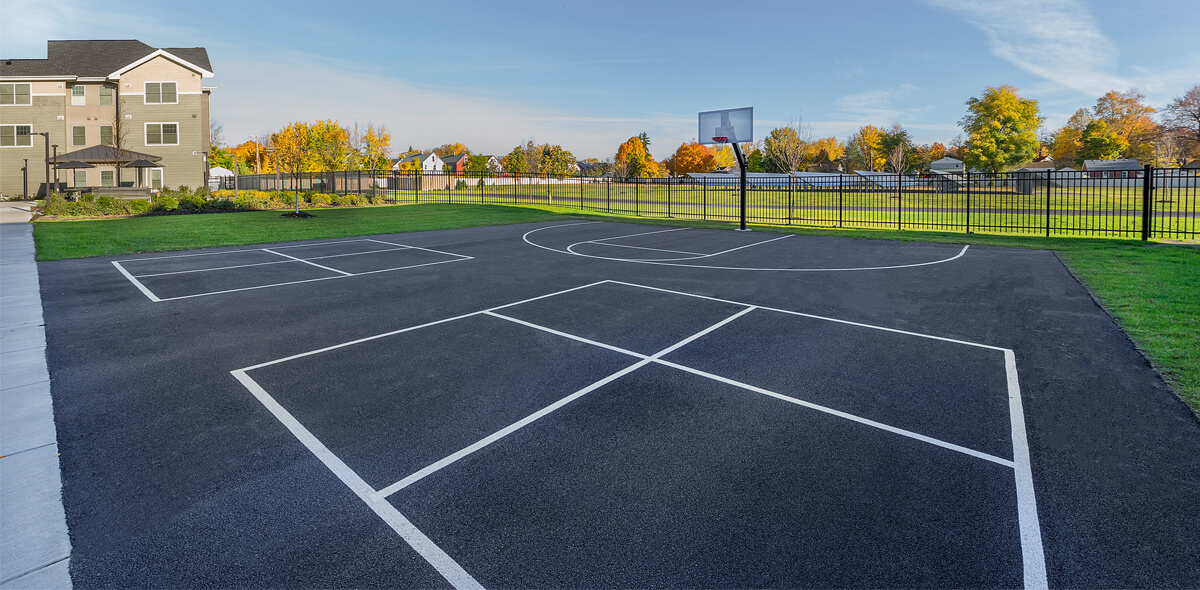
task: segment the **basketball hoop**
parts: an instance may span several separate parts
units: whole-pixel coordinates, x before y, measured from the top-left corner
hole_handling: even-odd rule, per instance
[[[713,136],[712,139],[714,143],[721,144],[727,143],[729,137],[725,136]]]

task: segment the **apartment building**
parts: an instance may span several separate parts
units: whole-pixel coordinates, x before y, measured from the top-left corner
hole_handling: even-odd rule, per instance
[[[57,159],[51,161],[50,179],[54,179],[54,163],[81,161],[94,167],[58,170],[58,182],[65,187],[99,187],[140,186],[152,188],[203,185],[206,173],[204,153],[209,149],[209,101],[212,88],[205,87],[202,79],[214,77],[205,48],[155,48],[135,40],[48,40],[47,59],[0,59],[0,195],[22,195],[27,178],[29,194],[40,194],[47,181],[45,161],[46,145],[57,145]],[[154,163],[154,167],[128,168],[135,159]]]

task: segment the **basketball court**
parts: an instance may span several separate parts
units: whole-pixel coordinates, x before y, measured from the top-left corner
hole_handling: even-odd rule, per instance
[[[816,587],[1185,585],[1197,575],[1195,519],[1200,500],[1200,428],[1051,252],[572,221],[40,264],[75,582],[94,585],[397,587]]]

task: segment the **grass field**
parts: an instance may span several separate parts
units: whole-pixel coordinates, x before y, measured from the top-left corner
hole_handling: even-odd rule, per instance
[[[1113,239],[1063,238],[863,229],[828,229],[763,225],[761,231],[890,240],[1002,246],[1056,251],[1133,339],[1184,401],[1200,415],[1200,295],[1200,247]],[[77,221],[37,221],[34,228],[38,260],[47,260],[329,238],[557,220],[567,218],[594,218],[639,223],[697,227],[730,228],[728,223],[671,219],[631,218],[545,206],[523,206],[425,204],[413,206],[319,209],[313,219],[282,218],[278,211],[198,215],[155,216]]]

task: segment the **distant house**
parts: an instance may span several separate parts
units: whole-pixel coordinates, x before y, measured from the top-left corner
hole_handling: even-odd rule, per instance
[[[1090,178],[1139,178],[1143,169],[1136,159],[1117,159],[1115,160],[1084,160],[1084,168]]]
[[[1016,167],[1018,170],[1033,171],[1040,171],[1055,170],[1055,164],[1052,157],[1046,156],[1042,157],[1036,158],[1031,162],[1020,165]]]
[[[462,154],[449,155],[441,158],[445,167],[443,170],[453,174],[462,174],[466,172],[469,154],[464,153]]]
[[[964,171],[964,165],[962,161],[948,156],[932,162],[930,168],[933,170],[948,172],[958,172],[960,173]]]
[[[400,171],[400,167],[415,160],[419,162],[423,173],[437,173],[443,170],[444,161],[435,153],[431,152],[424,153],[415,153],[402,157],[395,161],[390,169]]]
[[[487,161],[487,168],[493,172],[497,172],[498,173],[503,171],[503,166],[500,160],[496,156],[492,155],[486,155]]]
[[[1200,159],[1194,160],[1182,166],[1183,169],[1194,170],[1200,170]]]

